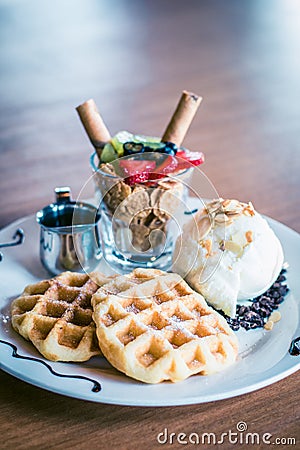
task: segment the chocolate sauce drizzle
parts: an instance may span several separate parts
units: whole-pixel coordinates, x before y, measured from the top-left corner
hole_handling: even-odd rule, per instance
[[[21,228],[18,228],[12,238],[14,240],[11,242],[0,244],[0,248],[12,247],[14,246],[21,245],[24,241],[25,237],[24,232]],[[0,251],[0,262],[1,262],[3,258],[3,255]]]
[[[86,380],[92,383],[93,383],[93,385],[92,392],[97,393],[101,391],[101,384],[97,381],[93,379],[80,375],[71,375],[61,374],[55,371],[49,364],[44,361],[37,358],[24,356],[19,354],[18,351],[17,347],[13,344],[9,342],[0,339],[0,343],[1,343],[8,346],[12,348],[12,357],[20,359],[27,360],[40,363],[41,364],[45,366],[50,372],[52,374],[58,377],[65,378],[79,379]]]

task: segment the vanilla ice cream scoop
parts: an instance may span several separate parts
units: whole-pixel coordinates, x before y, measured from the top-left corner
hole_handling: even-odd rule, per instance
[[[210,304],[231,317],[235,316],[237,302],[257,297],[267,290],[277,278],[282,268],[283,262],[283,252],[280,242],[267,222],[260,214],[255,211],[251,203],[247,204],[234,200],[217,199],[207,204],[203,210],[197,212],[183,228],[183,233],[177,238],[173,259],[173,271],[179,273],[194,289],[202,294]]]

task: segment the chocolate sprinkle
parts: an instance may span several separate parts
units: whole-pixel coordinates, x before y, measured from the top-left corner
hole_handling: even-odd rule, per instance
[[[289,350],[290,355],[295,356],[299,356],[300,354],[300,337],[298,337],[292,340]]]
[[[247,330],[264,327],[264,326],[272,312],[278,308],[279,304],[283,302],[289,290],[286,284],[286,276],[285,278],[286,269],[282,269],[277,279],[267,291],[261,295],[249,301],[252,303],[248,305],[237,305],[236,312],[236,316],[233,318],[227,316],[221,311],[219,311],[225,318],[230,327],[235,331],[238,331],[241,327]]]

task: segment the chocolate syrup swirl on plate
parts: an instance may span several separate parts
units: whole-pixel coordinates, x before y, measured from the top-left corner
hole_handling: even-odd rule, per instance
[[[99,382],[91,378],[80,375],[68,375],[59,373],[54,370],[49,364],[44,361],[37,358],[24,356],[19,354],[18,351],[17,347],[13,344],[9,342],[0,339],[0,343],[8,346],[12,348],[12,357],[20,359],[27,360],[40,363],[41,364],[45,366],[50,372],[52,374],[58,377],[64,378],[79,379],[85,380],[90,382],[93,383],[92,392],[97,393],[101,391],[101,386]]]

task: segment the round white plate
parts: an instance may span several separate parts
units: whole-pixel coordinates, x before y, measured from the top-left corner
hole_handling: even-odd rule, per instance
[[[208,376],[195,376],[176,384],[166,382],[156,385],[148,385],[129,378],[113,369],[103,358],[95,357],[85,363],[56,363],[45,360],[32,345],[12,330],[9,315],[11,300],[19,295],[26,285],[50,277],[42,267],[39,260],[39,229],[34,216],[29,216],[11,224],[0,232],[0,244],[11,241],[16,229],[22,227],[26,238],[21,245],[2,249],[3,259],[0,263],[0,368],[16,377],[34,385],[53,392],[76,398],[102,403],[137,406],[164,406],[194,404],[224,399],[247,393],[271,384],[286,377],[300,368],[300,357],[290,355],[288,351],[292,339],[300,335],[299,317],[300,303],[300,283],[299,279],[300,265],[299,257],[300,251],[300,235],[282,224],[270,219],[269,222],[282,243],[286,260],[289,264],[287,279],[290,292],[279,308],[282,318],[270,332],[260,329],[247,331],[241,330],[237,333],[240,344],[239,361],[225,372]],[[190,208],[197,207],[197,203],[191,201]],[[106,268],[100,263],[99,270]]]

